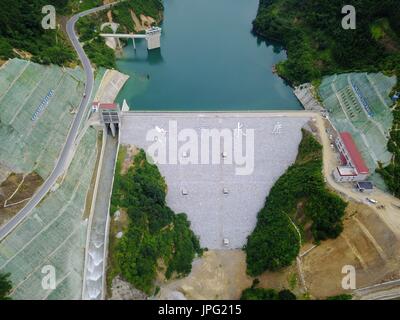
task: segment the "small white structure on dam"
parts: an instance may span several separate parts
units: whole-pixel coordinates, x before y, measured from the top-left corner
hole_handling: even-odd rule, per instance
[[[156,163],[168,186],[167,205],[177,213],[184,212],[188,215],[192,229],[200,239],[201,246],[211,249],[233,249],[242,248],[257,222],[257,214],[264,204],[269,191],[276,181],[295,160],[302,135],[301,130],[311,119],[311,115],[300,112],[280,112],[215,113],[207,112],[187,112],[183,113],[171,112],[160,113],[154,112],[122,112],[121,123],[120,144],[133,145],[142,148],[155,159],[153,152],[157,143],[161,152],[160,156],[167,159],[166,164]],[[214,133],[205,148],[203,136],[204,130]],[[189,140],[194,141],[195,147],[188,150]],[[203,158],[204,152],[210,155],[208,163]],[[238,149],[235,144],[237,140],[244,142]]]
[[[147,43],[147,49],[149,50],[156,49],[161,47],[161,40],[160,42],[162,28],[158,27],[152,27],[150,28],[145,30],[145,34],[123,34],[113,33],[109,34],[103,33],[99,35],[106,38],[125,38],[132,39],[133,43],[134,49],[136,49],[136,46],[135,39],[146,39]]]

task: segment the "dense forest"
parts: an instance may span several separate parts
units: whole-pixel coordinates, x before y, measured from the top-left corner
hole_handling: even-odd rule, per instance
[[[4,274],[0,273],[0,300],[7,300],[11,299],[7,296],[12,288],[12,285],[10,280],[9,279],[10,274]]]
[[[9,1],[0,0],[0,59],[6,59],[16,57],[29,58],[33,61],[43,64],[51,64],[66,65],[77,62],[77,57],[64,30],[67,19],[71,14],[104,4],[102,0],[14,0],[11,6]],[[107,21],[105,11],[97,15],[81,19],[78,23],[78,27],[84,35],[85,49],[94,65],[111,68],[115,68],[115,58],[114,51],[106,46],[104,40],[98,37],[101,22]],[[120,23],[125,30],[133,31],[133,24],[130,14],[130,9],[135,8],[136,13],[150,15],[159,20],[163,8],[161,0],[128,0],[112,8],[115,21]],[[56,30],[46,30],[42,28],[41,23],[44,16],[41,8],[46,5],[54,5],[56,9],[57,25]]]
[[[317,0],[260,0],[259,10],[253,25],[255,32],[268,38],[281,41],[288,51],[288,59],[278,65],[278,70],[281,75],[292,83],[297,84],[319,79],[321,76],[341,72],[361,70],[368,71],[377,71],[400,72],[400,8],[398,0],[350,0],[345,3],[355,6],[357,15],[356,30],[346,30],[342,28],[341,21],[344,16],[341,11],[344,4],[342,0],[321,1]]]
[[[307,224],[311,224],[311,235],[316,242],[337,237],[343,229],[342,219],[346,208],[346,203],[333,193],[326,189],[322,171],[322,147],[312,134],[303,129],[303,136],[295,163],[281,176],[272,188],[266,200],[264,208],[258,213],[257,224],[249,238],[245,247],[248,275],[257,276],[267,270],[275,271],[291,264],[298,254],[300,249],[300,235],[294,224],[301,228]]]
[[[389,189],[391,193],[400,199],[400,104],[399,102],[393,112],[394,119],[392,129],[390,132],[390,138],[388,144],[388,149],[393,155],[391,163],[385,167],[380,166],[377,170],[378,173],[380,173]]]
[[[165,200],[167,187],[156,166],[148,163],[145,153],[142,149],[134,158],[134,163],[125,174],[121,174],[122,163],[127,150],[122,147],[118,158],[111,202],[111,212],[113,213],[119,208],[126,210],[129,218],[129,226],[123,236],[110,252],[115,258],[113,276],[120,274],[137,288],[149,294],[152,292],[157,272],[163,272],[167,278],[187,275],[191,270],[191,264],[196,255],[201,255],[202,251],[198,239],[190,228],[190,224],[185,213],[175,214],[166,204]]]
[[[240,300],[297,300],[296,296],[293,292],[288,289],[285,289],[278,291],[274,289],[270,289],[260,288],[252,286],[253,287],[243,290]],[[327,297],[326,300],[352,300],[352,294],[339,294],[341,295],[331,296]]]
[[[25,51],[32,56],[32,61],[44,64],[52,63],[61,65],[75,61],[76,56],[66,36],[59,27],[55,30],[44,30],[40,24],[45,14],[42,14],[42,7],[46,5],[54,5],[56,9],[58,19],[57,24],[61,23],[60,19],[62,15],[70,12],[68,0],[17,0],[13,1],[11,6],[9,1],[1,0],[0,3],[0,58],[10,58],[18,56],[12,49],[17,49]]]
[[[256,33],[270,39],[277,40],[285,46],[288,52],[288,59],[278,64],[277,68],[280,75],[294,85],[306,82],[317,81],[323,76],[336,73],[360,71],[375,72],[382,71],[390,75],[394,74],[400,77],[400,6],[398,0],[351,0],[344,2],[340,0],[321,1],[317,0],[261,0],[257,16],[253,23],[253,28]],[[388,150],[393,154],[392,163],[388,166],[377,170],[383,177],[390,191],[400,198],[400,108],[398,103],[394,113],[394,121],[388,146]],[[344,16],[341,12],[344,4],[353,5],[356,10],[356,30],[343,30],[341,23]],[[400,91],[400,81],[397,86],[394,91]]]

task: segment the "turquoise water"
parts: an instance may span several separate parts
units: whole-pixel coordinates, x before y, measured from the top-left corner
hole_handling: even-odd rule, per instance
[[[118,69],[131,77],[117,98],[120,103],[126,98],[132,110],[241,110],[302,109],[291,89],[284,81],[272,72],[272,66],[286,58],[286,52],[279,46],[261,39],[251,33],[252,21],[256,16],[259,0],[164,0],[165,11],[162,26],[161,49],[147,52],[145,39],[136,40],[136,52],[131,41],[124,51],[123,57],[117,60]]]

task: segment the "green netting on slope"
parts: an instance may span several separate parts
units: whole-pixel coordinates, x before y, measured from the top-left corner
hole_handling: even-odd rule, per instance
[[[94,85],[94,89],[90,98],[90,105],[92,104],[96,95],[98,88],[99,88],[104,75],[107,70],[107,69],[101,67],[96,71]],[[88,108],[84,117],[85,120],[88,119],[92,111],[91,108]],[[81,132],[85,125],[85,123],[83,120],[78,131]]]
[[[46,86],[40,81],[44,78],[47,78],[48,75],[52,70],[47,69],[43,70],[43,67],[37,64],[29,63],[27,67],[21,75],[16,80],[3,96],[0,100],[0,116],[2,123],[9,124],[13,120],[15,116],[20,116],[19,113],[25,115],[24,109],[29,108],[33,109],[34,107],[33,103],[37,105],[39,104],[40,93]],[[59,67],[53,70],[60,76]],[[36,101],[32,101],[31,96],[37,97]]]
[[[332,78],[324,77],[318,89],[318,93],[322,100],[328,99],[328,98],[332,97],[334,92],[333,91],[332,85],[331,85],[333,80]]]
[[[1,73],[0,82],[0,97],[5,93],[11,84],[14,79],[18,77],[19,74],[28,66],[28,62],[23,60],[15,59],[11,60],[10,60],[4,65],[0,68],[0,75]]]
[[[352,133],[356,143],[369,169],[373,172],[377,165],[377,161],[387,164],[390,161],[391,155],[386,148],[388,137],[388,133],[392,126],[393,118],[390,108],[392,104],[389,94],[396,82],[396,77],[388,77],[382,74],[350,73],[325,77],[322,82],[319,88],[319,94],[323,102],[324,107],[329,111],[330,119],[338,131],[348,131]],[[356,92],[354,86],[360,90],[362,98],[368,103],[370,116],[367,109],[363,105],[360,97]]]
[[[4,240],[0,244],[0,272],[10,272],[14,288],[11,296],[15,299],[79,299],[81,295],[84,258],[84,251],[86,239],[86,222],[82,220],[86,197],[90,184],[96,157],[96,131],[90,127],[81,141],[76,154],[69,168],[66,178],[57,190],[47,195],[39,207]],[[43,276],[41,270],[44,265],[53,265],[56,271],[57,285],[55,291],[43,290],[41,285]]]
[[[386,76],[382,73],[378,73],[374,74],[367,74],[370,79],[380,92],[386,92],[386,94],[382,97],[386,99],[388,104],[392,104],[392,100],[389,96],[392,87],[396,85],[397,81],[397,80],[396,76],[392,76],[390,77]]]
[[[44,66],[15,59],[9,62],[0,72],[0,81],[6,89],[0,97],[0,137],[3,141],[0,145],[0,163],[4,164],[16,172],[26,172],[37,171],[43,178],[47,177],[53,168],[63,145],[74,116],[72,112],[80,103],[84,88],[83,82],[78,81],[84,77],[81,69],[66,69],[55,66]],[[48,104],[38,116],[36,120],[32,120],[33,115],[51,90],[55,90],[53,96],[48,100]],[[14,78],[9,76],[14,71]]]

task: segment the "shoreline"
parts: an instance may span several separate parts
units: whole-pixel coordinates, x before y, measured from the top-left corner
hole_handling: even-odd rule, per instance
[[[98,101],[102,100],[105,102],[114,102],[124,86],[130,77],[127,75],[117,70],[111,69],[107,69],[103,76],[98,89],[94,98],[94,101]]]

